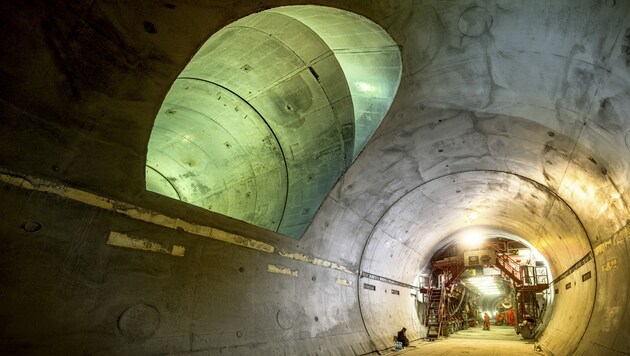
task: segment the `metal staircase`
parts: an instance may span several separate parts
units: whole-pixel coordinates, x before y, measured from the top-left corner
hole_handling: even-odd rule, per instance
[[[549,288],[549,281],[546,267],[522,266],[501,250],[495,249],[496,255],[496,261],[495,265],[502,273],[513,281],[517,297],[516,301],[517,305],[516,311],[517,325],[526,319],[536,324],[539,322],[540,312],[539,306],[535,295]],[[529,334],[530,329],[523,329],[523,335],[526,339],[533,336]]]
[[[523,285],[523,280],[521,271],[519,263],[513,259],[508,255],[498,250],[495,250],[496,254],[496,259],[495,266],[500,270],[509,278],[513,281],[516,287],[519,287]]]
[[[446,291],[461,275],[466,269],[462,258],[451,258],[449,259],[433,262],[432,265],[435,271],[440,271],[437,280],[436,287],[432,287],[428,292],[429,298],[429,302],[426,315],[426,325],[428,329],[426,338],[433,341],[443,335],[448,336],[444,331],[444,320],[447,316],[445,311]]]
[[[518,262],[513,259],[507,254],[499,250],[495,249],[496,255],[496,259],[495,266],[507,277],[513,281],[517,291],[522,290],[540,292],[550,287],[546,267],[521,266]]]
[[[427,325],[428,329],[427,334],[427,339],[434,340],[438,338],[442,332],[444,292],[444,288],[432,288],[429,292],[429,305],[427,311]]]

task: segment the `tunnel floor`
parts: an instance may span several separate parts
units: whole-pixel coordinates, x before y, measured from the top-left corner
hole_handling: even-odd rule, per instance
[[[459,331],[449,337],[430,342],[426,341],[416,342],[412,342],[410,347],[406,348],[402,351],[391,354],[404,354],[405,356],[424,355],[482,355],[486,356],[501,355],[544,355],[544,352],[535,352],[535,341],[522,339],[520,335],[516,335],[513,327],[507,326],[498,326],[492,325],[489,331],[484,331],[481,327],[477,327]]]

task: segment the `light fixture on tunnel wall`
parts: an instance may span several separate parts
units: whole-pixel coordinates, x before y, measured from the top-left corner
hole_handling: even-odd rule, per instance
[[[215,33],[198,51],[173,84],[158,113],[149,142],[146,164],[146,189],[154,192],[299,239],[334,184],[361,151],[389,110],[401,78],[401,58],[398,46],[380,26],[361,16],[335,8],[306,5],[274,8],[242,18]]]
[[[484,241],[484,237],[482,233],[480,231],[476,230],[471,230],[466,232],[463,238],[463,244],[468,247],[479,247],[482,243]]]
[[[468,210],[466,213],[465,220],[464,219],[465,224],[473,224],[480,216],[480,214],[476,211],[472,210]]]

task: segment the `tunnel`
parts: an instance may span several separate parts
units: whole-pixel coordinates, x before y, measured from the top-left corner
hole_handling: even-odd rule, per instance
[[[403,326],[420,355],[432,332],[427,320],[435,267],[472,231],[488,241],[512,243],[539,254],[550,279],[542,286],[550,302],[535,332],[536,353],[552,355],[630,355],[629,245],[630,83],[630,2],[624,0],[520,1],[516,0],[428,1],[396,0],[354,1],[316,0],[113,2],[96,0],[61,3],[39,1],[2,3],[0,27],[6,44],[1,49],[0,228],[3,245],[0,255],[0,348],[4,354],[381,355],[394,352],[396,334]],[[496,298],[479,299],[485,310],[502,305]],[[434,346],[450,338],[441,334]],[[506,254],[497,249],[495,260]]]

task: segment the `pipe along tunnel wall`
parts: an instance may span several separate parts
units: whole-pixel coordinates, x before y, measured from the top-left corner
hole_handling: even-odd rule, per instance
[[[297,241],[145,190],[146,151],[153,122],[166,93],[193,54],[211,34],[239,18],[267,8],[294,3],[290,1],[241,2],[229,8],[219,1],[200,4],[172,1],[163,6],[77,2],[69,8],[53,4],[3,3],[2,30],[8,43],[1,49],[0,70],[4,87],[1,96],[0,164],[3,168],[0,229],[2,235],[0,320],[3,351],[24,353],[155,354],[161,353],[362,355],[390,345],[392,334],[404,324],[417,337],[424,335],[413,314],[411,290],[358,275],[363,271],[408,285],[426,268],[429,259],[451,233],[473,225],[506,231],[527,240],[548,258],[558,290],[550,320],[539,342],[556,355],[627,355],[630,349],[628,210],[630,75],[627,53],[630,3],[622,1],[553,1],[393,2],[319,2],[365,16],[384,28],[401,48],[403,69],[400,87],[389,112],[371,140],[327,196],[304,235]],[[470,224],[465,217],[468,210],[478,210],[480,219]],[[376,286],[373,291],[362,288],[364,282]],[[581,281],[587,271],[593,278]]]

